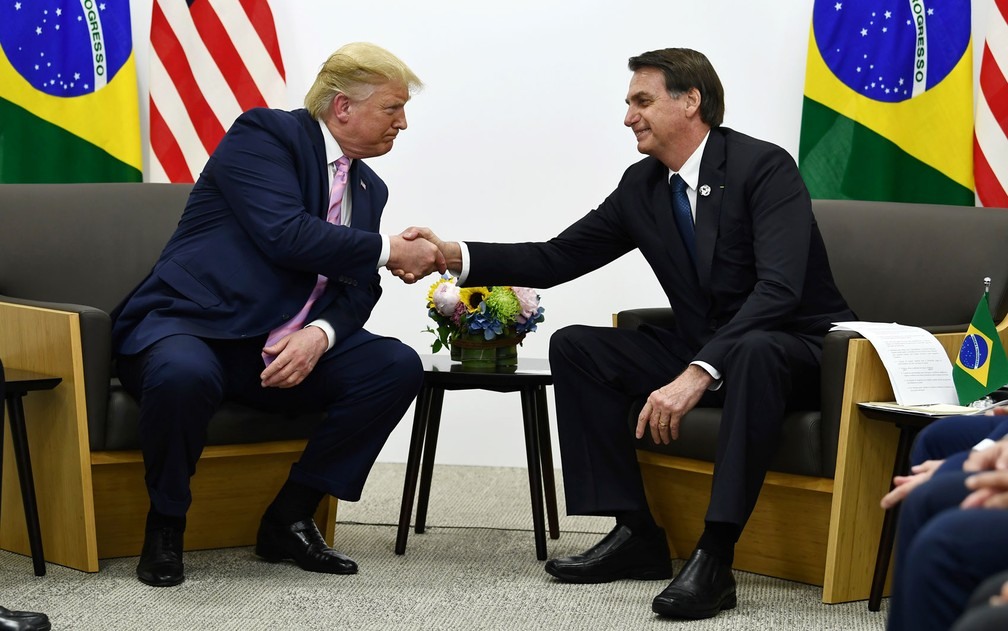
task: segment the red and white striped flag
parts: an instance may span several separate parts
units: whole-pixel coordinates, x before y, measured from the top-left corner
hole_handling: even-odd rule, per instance
[[[242,112],[257,106],[280,107],[285,106],[285,75],[272,14],[266,0],[154,0],[152,13],[150,71],[150,180],[156,182],[194,182],[227,129]]]
[[[974,174],[977,197],[980,205],[987,207],[1008,208],[1008,132],[1008,83],[1005,78],[1008,71],[1008,0],[993,0],[991,4],[988,31],[983,52],[980,73],[974,136]]]

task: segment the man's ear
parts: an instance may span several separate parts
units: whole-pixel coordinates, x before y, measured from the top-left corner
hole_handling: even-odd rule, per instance
[[[337,92],[333,99],[331,106],[331,112],[334,117],[342,123],[346,123],[350,115],[351,101],[346,95],[340,92]]]
[[[702,101],[702,97],[699,91],[696,87],[693,87],[688,90],[683,99],[686,109],[687,116],[697,115]]]

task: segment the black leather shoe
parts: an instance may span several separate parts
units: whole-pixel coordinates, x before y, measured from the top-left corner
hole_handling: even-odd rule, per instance
[[[42,613],[23,611],[13,611],[0,606],[0,631],[50,631],[51,627],[50,621],[46,615]]]
[[[659,529],[649,535],[634,535],[628,527],[618,524],[615,528],[597,544],[582,554],[548,561],[544,568],[547,573],[565,582],[582,583],[601,583],[624,579],[654,580],[671,578],[672,574],[669,551],[663,530]]]
[[[182,557],[183,549],[183,532],[175,528],[165,527],[147,531],[136,572],[139,580],[148,585],[159,587],[165,587],[178,585],[184,581],[184,573]]]
[[[267,561],[272,562],[291,560],[304,570],[315,572],[335,574],[357,574],[357,564],[351,559],[335,551],[326,544],[313,519],[309,518],[286,526],[264,517],[260,523],[255,550],[255,554]]]
[[[674,618],[697,619],[713,617],[721,611],[734,608],[737,604],[736,593],[736,585],[730,567],[701,549],[696,549],[677,576],[663,592],[653,599],[652,610],[661,616]]]

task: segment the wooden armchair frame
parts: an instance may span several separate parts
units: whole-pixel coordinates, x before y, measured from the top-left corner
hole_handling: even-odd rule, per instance
[[[894,399],[889,377],[870,341],[862,338],[849,339],[835,477],[829,478],[770,472],[765,480],[760,498],[736,548],[735,567],[742,570],[823,586],[822,601],[832,603],[868,599],[884,514],[878,502],[890,487],[899,432],[895,425],[866,419],[857,406],[858,402]],[[664,527],[674,557],[686,559],[702,532],[704,516],[709,502],[713,463],[638,450],[638,458],[649,503],[657,521]],[[960,347],[966,331],[936,334],[937,338],[953,360]],[[997,325],[1003,342],[1008,342],[1008,317]]]
[[[38,392],[24,400],[46,561],[90,572],[98,571],[100,558],[138,555],[142,546],[144,525],[149,503],[144,483],[143,457],[139,451],[91,451],[89,445],[80,325],[77,313],[0,302],[0,353],[6,366],[61,376],[63,382],[52,392]],[[191,483],[193,502],[187,517],[186,550],[250,545],[254,542],[261,515],[289,473],[290,465],[299,458],[306,441],[294,440],[206,447]],[[0,510],[0,548],[27,554],[29,548],[9,436],[5,440],[2,503]],[[321,505],[316,517],[324,536],[331,542],[335,527],[337,500],[331,497]]]

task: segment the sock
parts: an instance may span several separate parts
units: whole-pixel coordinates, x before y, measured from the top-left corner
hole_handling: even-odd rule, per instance
[[[649,510],[639,510],[637,511],[625,511],[617,512],[615,516],[617,525],[623,525],[630,529],[631,532],[636,535],[646,536],[657,531],[658,527]]]
[[[697,545],[698,548],[702,549],[729,566],[733,564],[735,544],[742,531],[737,524],[723,522],[712,522],[708,521]]]
[[[292,524],[312,517],[326,493],[288,479],[266,511],[266,516],[279,523],[286,525]]]
[[[178,516],[166,515],[156,512],[152,506],[147,515],[145,531],[149,531],[158,530],[164,528],[172,528],[184,532],[186,525],[186,515]]]

